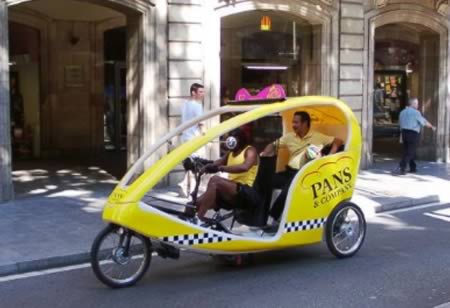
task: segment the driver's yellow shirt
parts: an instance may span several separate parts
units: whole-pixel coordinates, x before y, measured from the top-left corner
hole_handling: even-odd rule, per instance
[[[252,187],[254,183],[258,170],[258,164],[254,164],[248,171],[240,173],[228,173],[228,179],[236,183],[244,184]],[[239,165],[245,163],[245,155],[250,146],[248,146],[243,150],[235,157],[231,151],[227,158],[227,166]]]
[[[287,147],[289,154],[289,159],[288,166],[294,169],[300,169],[305,162],[304,156],[306,148],[310,145],[320,146],[324,146],[332,143],[335,138],[331,136],[328,136],[310,129],[308,133],[302,138],[298,136],[295,132],[290,132],[280,138],[278,141],[280,147]]]

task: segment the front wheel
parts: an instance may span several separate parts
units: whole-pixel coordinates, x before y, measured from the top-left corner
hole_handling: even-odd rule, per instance
[[[148,238],[145,237],[125,228],[110,224],[98,234],[92,245],[91,252],[91,262],[92,268],[97,278],[102,282],[112,288],[119,288],[131,286],[141,279],[149,267],[151,259],[151,244]]]
[[[366,232],[366,222],[363,213],[359,207],[353,203],[349,202],[344,202],[336,207],[328,218],[326,225],[326,239],[327,245],[332,254],[339,258],[344,258],[353,256],[361,247],[364,241]]]

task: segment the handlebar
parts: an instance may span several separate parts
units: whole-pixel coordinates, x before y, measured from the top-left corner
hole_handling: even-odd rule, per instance
[[[213,162],[214,161],[205,159],[198,157],[193,157],[191,156],[187,158],[182,163],[185,170],[186,171],[190,171],[194,174],[195,180],[195,186],[194,190],[191,194],[193,203],[195,204],[197,200],[198,191],[200,183],[201,177],[202,177],[204,173],[203,171],[204,167],[208,164],[213,163]]]
[[[201,170],[207,165],[213,163],[213,161],[198,157],[187,157],[183,162],[183,166],[186,171],[191,171],[195,173],[200,173]]]

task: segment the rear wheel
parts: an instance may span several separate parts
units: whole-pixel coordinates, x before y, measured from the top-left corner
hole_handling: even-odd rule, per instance
[[[361,247],[364,241],[366,232],[366,222],[363,213],[359,207],[353,203],[349,202],[344,202],[336,207],[328,218],[326,226],[326,241],[329,249],[337,258],[344,258],[353,256]]]
[[[109,225],[99,233],[93,243],[91,250],[91,262],[92,268],[97,278],[109,287],[116,288],[127,287],[133,285],[142,278],[150,265],[151,257],[151,244],[149,239],[130,230],[114,225]]]

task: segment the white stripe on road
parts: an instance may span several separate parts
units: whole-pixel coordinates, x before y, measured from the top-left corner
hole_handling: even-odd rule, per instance
[[[24,279],[40,276],[52,274],[56,273],[69,271],[86,268],[90,267],[90,263],[86,263],[84,264],[76,265],[63,267],[38,271],[31,272],[27,273],[10,275],[11,276],[0,277],[0,283],[2,282],[6,282],[15,280]]]
[[[424,215],[429,217],[441,220],[448,222],[450,222],[450,218],[449,216],[445,216],[441,214],[437,213],[424,213]]]
[[[1,277],[0,278],[0,283],[23,279],[25,279],[57,273],[70,271],[88,268],[88,267],[92,267],[90,263],[85,263],[83,264],[75,265],[62,267],[37,271],[30,272],[21,274],[15,274],[7,276]],[[153,252],[151,256],[157,256],[157,252]],[[102,264],[104,263],[106,262],[102,262]]]
[[[450,302],[446,303],[445,303],[438,306],[433,307],[435,308],[450,308]]]
[[[422,209],[431,207],[435,207],[441,205],[445,205],[449,203],[444,203],[438,202],[436,203],[427,204],[423,205],[415,206],[399,209],[381,212],[382,213],[377,213],[376,216],[380,216],[384,214],[395,214],[409,211]]]

